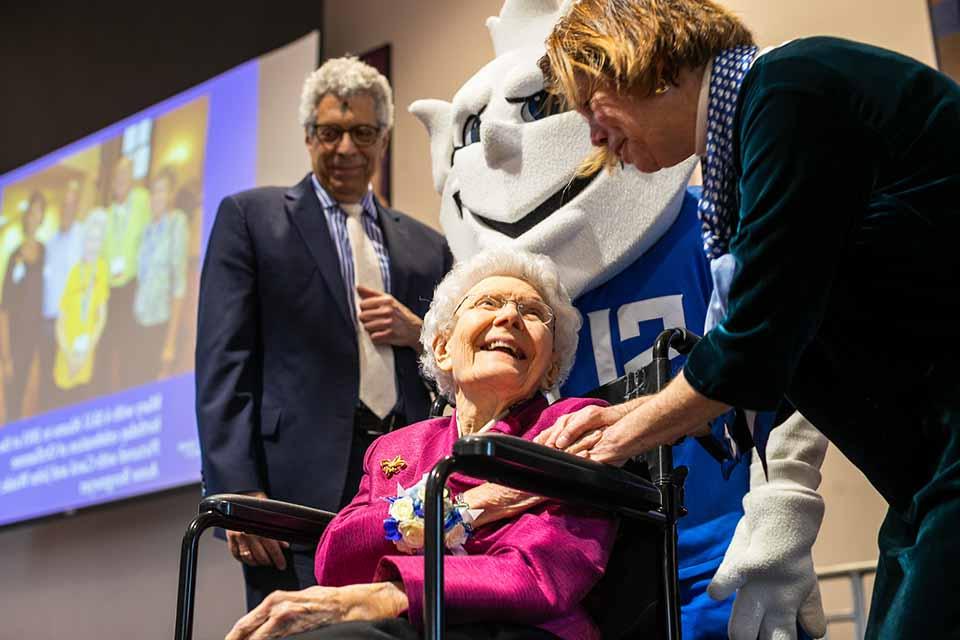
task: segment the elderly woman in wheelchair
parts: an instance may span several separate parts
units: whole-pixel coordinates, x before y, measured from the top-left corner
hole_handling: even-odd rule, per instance
[[[550,259],[516,251],[492,251],[457,266],[437,288],[423,328],[423,370],[456,407],[452,416],[423,421],[381,437],[367,450],[359,493],[327,527],[317,549],[315,570],[319,586],[296,592],[276,592],[234,625],[226,640],[277,638],[302,633],[311,638],[418,638],[423,605],[423,478],[462,435],[497,432],[533,440],[559,417],[599,401],[567,398],[550,406],[542,393],[559,385],[572,367],[580,321]],[[454,474],[449,480],[444,525],[448,550],[445,585],[448,638],[598,638],[599,632],[581,602],[604,572],[617,524],[610,517]],[[567,449],[575,454],[597,443],[591,434]]]

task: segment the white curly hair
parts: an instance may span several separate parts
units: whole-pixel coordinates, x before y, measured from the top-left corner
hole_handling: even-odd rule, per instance
[[[557,267],[549,257],[516,249],[496,248],[484,251],[465,261],[457,263],[451,271],[436,287],[431,305],[424,318],[420,340],[423,347],[420,363],[424,375],[434,380],[440,393],[449,400],[453,400],[456,392],[453,376],[438,367],[433,350],[434,340],[440,335],[449,335],[455,324],[454,313],[468,291],[481,280],[494,276],[514,277],[531,284],[553,311],[553,362],[556,372],[551,388],[559,387],[566,379],[572,367],[577,346],[578,334],[582,321],[579,313],[573,306],[568,292],[560,281]]]
[[[299,109],[299,122],[305,129],[314,123],[316,106],[325,94],[331,94],[342,99],[348,98],[357,94],[367,94],[373,98],[378,121],[381,127],[387,130],[393,127],[394,111],[392,90],[386,78],[373,67],[361,61],[354,56],[349,55],[343,57],[330,59],[306,77],[303,85]]]

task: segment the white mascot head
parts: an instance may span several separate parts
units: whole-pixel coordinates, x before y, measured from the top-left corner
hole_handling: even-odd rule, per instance
[[[424,123],[431,138],[432,169],[436,189],[442,196],[440,220],[456,260],[464,260],[482,249],[507,245],[550,255],[557,263],[563,280],[573,298],[599,285],[633,262],[667,230],[679,212],[684,190],[696,161],[692,158],[677,166],[646,175],[631,167],[576,179],[576,169],[591,150],[587,124],[575,111],[551,113],[538,61],[545,51],[544,41],[568,3],[561,7],[556,0],[506,0],[499,16],[487,20],[497,57],[464,84],[451,101],[418,100],[409,109]]]

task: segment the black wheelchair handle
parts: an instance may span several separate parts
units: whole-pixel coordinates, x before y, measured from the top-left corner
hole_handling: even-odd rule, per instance
[[[661,332],[656,339],[653,348],[652,354],[654,359],[669,357],[669,350],[671,347],[681,354],[685,355],[689,353],[701,338],[695,334],[683,328],[673,328]]]

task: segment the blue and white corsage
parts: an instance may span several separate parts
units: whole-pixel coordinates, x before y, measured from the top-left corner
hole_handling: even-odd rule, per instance
[[[419,481],[405,490],[398,482],[396,496],[384,498],[390,503],[389,517],[384,520],[385,538],[394,542],[399,551],[410,554],[421,554],[424,544],[424,515],[425,485],[427,473]],[[460,496],[451,497],[449,490],[444,489],[444,525],[445,545],[453,555],[465,555],[464,543],[468,540],[473,531],[473,523],[483,510],[469,508]]]

